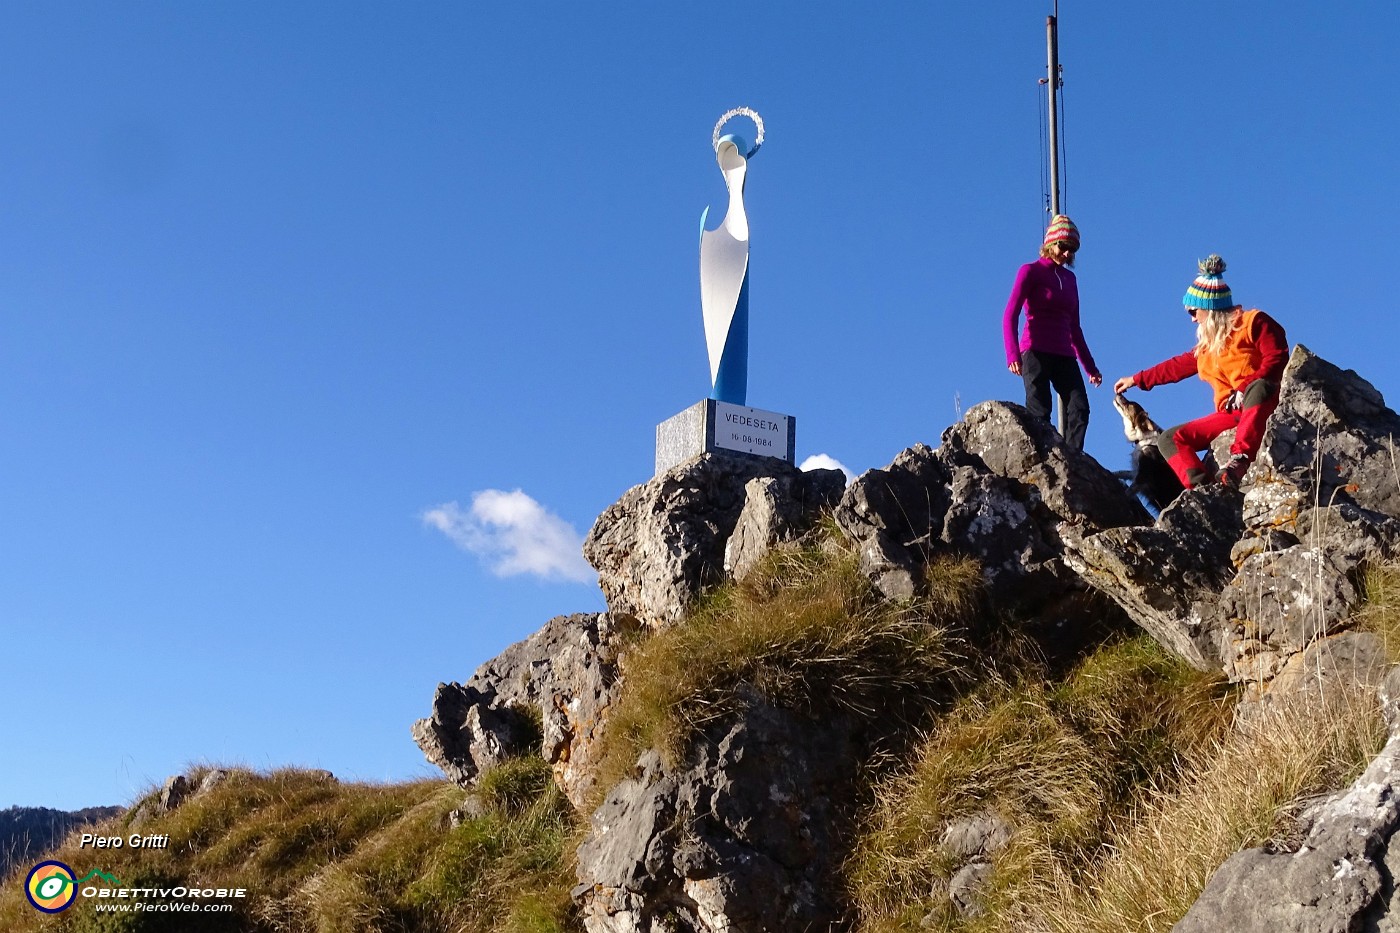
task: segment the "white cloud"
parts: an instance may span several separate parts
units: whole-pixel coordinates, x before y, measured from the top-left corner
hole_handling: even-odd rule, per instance
[[[799,469],[805,471],[817,469],[839,469],[845,475],[847,483],[854,479],[856,474],[839,461],[824,453],[809,456],[800,464]]]
[[[422,516],[423,523],[442,532],[461,548],[481,558],[492,572],[500,576],[528,574],[551,580],[592,583],[597,576],[581,555],[582,536],[569,524],[519,489],[512,491],[489,489],[473,493],[470,508],[465,510],[455,501],[425,511]]]

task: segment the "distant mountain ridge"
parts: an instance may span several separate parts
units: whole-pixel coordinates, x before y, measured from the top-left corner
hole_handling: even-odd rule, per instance
[[[13,806],[0,811],[0,878],[26,861],[52,849],[73,829],[106,820],[121,813],[124,808],[117,806],[90,807],[74,811],[64,811],[41,807],[25,807]]]

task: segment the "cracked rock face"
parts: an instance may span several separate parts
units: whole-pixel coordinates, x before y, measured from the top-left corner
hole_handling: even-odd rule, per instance
[[[844,475],[835,470],[821,470],[791,475],[758,477],[745,483],[743,506],[724,548],[723,569],[725,574],[736,580],[744,578],[775,545],[793,540],[812,527],[817,515],[834,507],[844,489]]]
[[[857,545],[864,570],[887,598],[908,598],[921,588],[923,568],[938,553],[956,553],[976,557],[982,564],[993,598],[1003,604],[1050,599],[1078,586],[1059,561],[1064,527],[1089,531],[1150,522],[1148,514],[1113,475],[1088,456],[1065,446],[1051,426],[1014,404],[989,401],[971,408],[963,421],[947,430],[937,451],[921,444],[905,450],[885,469],[868,471],[849,486],[834,514],[843,532]]]
[[[531,741],[541,741],[541,755],[554,766],[557,783],[578,807],[593,785],[593,753],[605,718],[619,688],[615,643],[619,632],[607,614],[579,614],[554,618],[541,630],[480,667],[467,684],[439,684],[434,700],[432,716],[413,725],[412,736],[430,762],[441,768],[451,780],[469,788],[481,772],[509,756],[527,751]],[[540,726],[536,728],[532,711],[538,714]]]
[[[1056,605],[1104,596],[1164,645],[1201,669],[1224,672],[1255,701],[1241,718],[1271,715],[1271,704],[1354,690],[1387,677],[1385,654],[1376,636],[1352,629],[1366,565],[1400,555],[1400,457],[1391,454],[1400,421],[1370,384],[1298,347],[1283,378],[1282,400],[1240,492],[1217,487],[1186,492],[1155,521],[1111,474],[1016,405],[988,401],[945,432],[937,450],[919,443],[845,487],[839,471],[804,474],[779,461],[706,454],[628,492],[598,519],[584,547],[611,607],[608,614],[560,617],[484,666],[466,684],[440,684],[431,717],[414,725],[414,736],[429,758],[465,787],[485,768],[536,740],[574,806],[604,797],[578,855],[575,900],[588,933],[729,933],[841,928],[850,919],[837,874],[849,846],[849,814],[839,809],[869,750],[861,723],[773,707],[754,695],[743,711],[708,725],[674,766],[648,752],[629,777],[610,789],[591,788],[594,748],[620,690],[619,630],[676,624],[704,587],[748,573],[774,544],[801,536],[825,506],[858,549],[863,570],[885,596],[898,599],[919,593],[929,559],[948,553],[979,560],[993,608],[1023,620],[1049,618]],[[1400,931],[1400,912],[1389,914],[1400,857],[1394,765],[1400,741],[1396,734],[1359,782],[1312,812],[1298,853],[1249,850],[1226,862],[1178,930]],[[946,894],[969,915],[1008,830],[980,816],[948,827],[944,842],[963,864]],[[1400,716],[1400,675],[1389,673],[1384,694],[1392,720]]]
[[[1221,486],[1183,492],[1152,525],[1114,529],[1090,535],[1067,534],[1065,562],[1092,586],[1109,596],[1143,629],[1198,669],[1209,671],[1223,668],[1225,650],[1219,630],[1213,624],[1215,595],[1231,579],[1230,550],[1242,530],[1238,494]]]
[[[1400,517],[1400,431],[1400,417],[1386,406],[1381,393],[1352,370],[1344,371],[1300,345],[1295,348],[1283,378],[1280,404],[1270,421],[1257,466],[1292,487],[1297,508],[1346,502],[1394,517]]]
[[[612,615],[635,618],[648,627],[662,627],[679,619],[705,588],[725,579],[726,548],[738,534],[728,562],[745,572],[775,541],[791,539],[810,527],[821,510],[831,506],[844,486],[844,475],[838,470],[801,471],[786,462],[770,458],[708,453],[679,465],[664,474],[631,489],[599,516],[584,543],[584,556],[598,572],[600,584]]]
[[[684,765],[668,768],[655,751],[644,754],[631,777],[615,786],[592,818],[592,832],[578,850],[578,887],[573,891],[588,933],[660,933],[674,929],[705,933],[826,929],[845,915],[835,876],[845,845],[847,817],[837,802],[852,799],[848,784],[856,775],[860,726],[839,716],[816,723],[806,715],[770,706],[754,697],[748,710],[700,736],[692,745]]]

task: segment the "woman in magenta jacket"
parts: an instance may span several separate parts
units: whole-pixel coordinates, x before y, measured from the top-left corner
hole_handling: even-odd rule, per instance
[[[1080,243],[1079,231],[1067,216],[1056,215],[1047,229],[1038,261],[1020,267],[1003,316],[1003,334],[1009,371],[1023,377],[1027,409],[1037,417],[1050,420],[1052,387],[1064,400],[1065,441],[1072,447],[1082,451],[1089,418],[1088,394],[1080,373],[1080,364],[1094,386],[1102,385],[1102,377],[1089,351],[1080,325],[1077,283],[1071,268]],[[1023,307],[1026,314],[1025,326],[1017,340],[1018,322]]]

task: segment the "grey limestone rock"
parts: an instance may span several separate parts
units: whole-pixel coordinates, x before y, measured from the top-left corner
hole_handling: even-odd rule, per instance
[[[442,728],[437,732],[442,738],[444,755],[441,760],[433,759],[453,780],[461,784],[469,784],[483,772],[498,765],[507,758],[526,752],[533,738],[528,717],[506,705],[493,705],[494,698],[473,688],[442,684],[434,700],[434,720],[442,727],[455,715],[460,717],[458,727],[452,732]]]
[[[994,812],[985,811],[972,816],[952,821],[945,828],[940,841],[942,847],[955,857],[966,859],[983,858],[994,854],[1001,849],[1010,841],[1011,829],[1007,822]]]
[[[1217,486],[1186,492],[1154,521],[1113,475],[1015,404],[985,402],[945,432],[937,450],[919,443],[842,489],[838,475],[803,474],[780,461],[708,453],[630,490],[598,519],[584,546],[611,608],[607,615],[562,617],[486,664],[465,684],[440,685],[432,714],[413,728],[424,754],[466,786],[483,767],[538,737],[561,785],[578,807],[589,797],[594,748],[619,690],[621,629],[675,624],[706,586],[748,573],[770,547],[802,535],[825,506],[859,552],[862,569],[886,597],[899,600],[919,593],[929,561],[942,554],[971,555],[982,565],[993,608],[1019,618],[1042,617],[1061,602],[1106,596],[1127,616],[1189,662],[1250,686],[1248,717],[1272,715],[1271,705],[1379,683],[1391,723],[1400,722],[1400,675],[1389,673],[1378,638],[1352,629],[1365,566],[1400,553],[1400,485],[1391,448],[1400,423],[1371,385],[1300,348],[1295,351],[1260,455],[1238,492]],[[588,933],[741,933],[840,928],[850,919],[838,879],[854,815],[841,809],[868,750],[867,721],[779,708],[754,693],[739,711],[706,725],[674,764],[647,752],[626,779],[607,790],[578,852],[575,902]],[[1395,736],[1357,784],[1310,813],[1298,853],[1250,850],[1228,860],[1181,924],[1180,930],[1394,930],[1388,910],[1400,853],[1389,845],[1400,816],[1391,768],[1400,747]],[[988,813],[946,826],[942,842],[961,864],[946,891],[959,911],[972,914],[1009,829]],[[536,710],[544,735],[531,729]]]
[[[772,547],[780,543],[793,540],[809,529],[818,512],[834,508],[846,487],[844,476],[839,470],[814,470],[797,475],[755,477],[745,484],[744,503],[734,528],[725,545],[723,566],[726,573],[735,579],[742,579]]]
[[[946,891],[935,891],[935,897],[946,896],[958,913],[965,916],[979,916],[983,911],[982,892],[994,870],[993,857],[1011,841],[1012,827],[995,812],[989,810],[951,821],[945,828],[940,840],[941,847],[951,856],[964,863],[948,879]]]
[[[1241,933],[1340,933],[1394,929],[1388,910],[1394,887],[1390,850],[1396,829],[1400,827],[1400,734],[1392,734],[1384,749],[1352,786],[1312,811],[1302,845],[1294,852],[1277,852],[1256,848],[1234,854],[1214,873],[1200,897],[1174,928],[1175,933],[1215,933],[1224,929]]]
[[[834,514],[840,528],[858,547],[862,568],[884,595],[895,599],[912,597],[921,584],[920,571],[933,552],[934,542],[942,533],[942,521],[951,502],[950,475],[927,445],[917,444],[900,453],[888,467],[865,472],[848,486]]]
[[[1381,640],[1373,633],[1350,631],[1321,639],[1309,645],[1306,650],[1294,654],[1274,678],[1268,695],[1272,697],[1311,697],[1325,702],[1342,690],[1351,691],[1360,688],[1379,688],[1389,670],[1389,663]]]
[[[776,480],[755,496],[772,495],[785,501],[773,508],[769,528],[760,530],[758,519],[747,529],[735,560],[754,561],[759,537],[789,535],[798,525],[809,524],[831,497],[831,487],[840,471],[802,471],[780,459],[713,452],[693,458],[632,489],[599,516],[584,543],[584,556],[599,573],[599,582],[612,615],[633,618],[650,627],[660,627],[678,620],[706,587],[724,580],[725,550],[749,498],[748,485],[752,479],[765,478]]]
[[[1294,349],[1283,378],[1279,408],[1272,415],[1257,466],[1292,488],[1292,502],[1299,511],[1309,505],[1328,505],[1347,502],[1400,519],[1400,455],[1395,448],[1400,434],[1400,417],[1386,406],[1382,394],[1353,371],[1341,369],[1298,344]]]
[[[1280,552],[1256,554],[1246,558],[1235,577],[1222,592],[1218,610],[1250,636],[1288,653],[1300,651],[1322,636],[1332,633],[1348,623],[1351,609],[1360,601],[1361,595],[1355,576],[1355,563],[1344,561],[1334,550],[1299,545]]]
[[[194,792],[194,788],[189,780],[183,774],[171,776],[167,779],[162,788],[159,799],[160,808],[167,813],[179,807],[190,794]]]
[[[838,801],[850,799],[848,783],[856,776],[860,728],[854,720],[828,719],[818,727],[807,715],[775,707],[753,696],[747,709],[710,729],[693,742],[683,763],[671,768],[653,751],[643,756],[632,776],[615,786],[593,816],[591,832],[578,851],[578,887],[573,891],[588,933],[655,933],[676,928],[702,933],[826,929],[843,917],[836,877],[847,819]]]
[[[980,560],[994,599],[1005,605],[1045,601],[1079,585],[1059,561],[1065,526],[1086,533],[1107,528],[1151,522],[1149,515],[1116,478],[1090,457],[1065,446],[1051,426],[1013,403],[987,402],[970,409],[963,421],[947,430],[937,451],[921,444],[903,451],[886,469],[869,471],[851,483],[834,514],[841,529],[858,546],[863,568],[883,594],[891,598],[907,598],[919,590],[924,566],[937,553],[961,553]]]
[[[510,755],[524,752],[528,734],[528,719],[507,706],[495,704],[495,694],[455,683],[439,683],[433,702],[433,713],[430,719],[420,720],[411,729],[414,739],[429,761],[442,769],[450,779],[464,786],[470,785],[480,774]]]
[[[983,913],[982,892],[994,872],[994,866],[988,861],[974,861],[957,870],[949,881],[948,896],[957,912],[964,916],[976,917]]]
[[[1242,530],[1239,493],[1217,486],[1183,492],[1151,525],[1113,529],[1089,535],[1065,534],[1065,562],[1092,586],[1109,596],[1135,621],[1161,643],[1201,670],[1223,669],[1226,649],[1214,607],[1216,596],[1234,575],[1229,555]]]
[[[413,737],[428,759],[462,787],[471,786],[480,772],[509,756],[527,751],[531,742],[540,741],[540,753],[553,765],[560,786],[577,806],[592,786],[595,743],[618,688],[616,641],[620,631],[607,614],[580,614],[556,617],[541,630],[482,665],[466,684],[439,684],[434,700],[432,716],[413,725]],[[538,713],[540,727],[536,728],[530,710]]]
[[[171,812],[179,807],[196,792],[196,786],[183,774],[169,776],[154,797],[148,799],[137,807],[130,820],[130,824],[133,828],[138,827],[163,814]]]
[[[201,797],[207,794],[217,787],[224,783],[232,776],[232,772],[228,770],[215,768],[206,773],[200,780],[194,792],[195,797]]]
[[[1362,597],[1360,579],[1368,563],[1394,556],[1400,543],[1394,511],[1400,501],[1391,449],[1400,421],[1369,383],[1297,347],[1284,374],[1280,404],[1269,423],[1258,460],[1243,480],[1243,499],[1216,487],[1185,492],[1150,528],[1119,529],[1094,535],[1066,534],[1066,562],[1092,586],[1112,597],[1137,623],[1198,668],[1222,670],[1233,680],[1262,686],[1288,667],[1299,651],[1350,626],[1352,612]]]
[[[1034,490],[1045,507],[1061,521],[1100,529],[1148,523],[1150,517],[1140,503],[1124,490],[1122,482],[1090,456],[1067,446],[1048,422],[1034,417],[1022,406],[1000,402],[986,402],[970,408],[963,420],[945,431],[940,450],[952,464],[971,465]]]
[[[1346,502],[1331,506],[1305,509],[1290,523],[1297,543],[1279,550],[1264,549],[1243,558],[1235,578],[1221,591],[1217,613],[1226,640],[1234,650],[1225,653],[1224,669],[1233,681],[1259,682],[1275,675],[1297,654],[1317,641],[1351,626],[1353,613],[1364,599],[1362,580],[1366,566],[1397,554],[1397,521]]]

